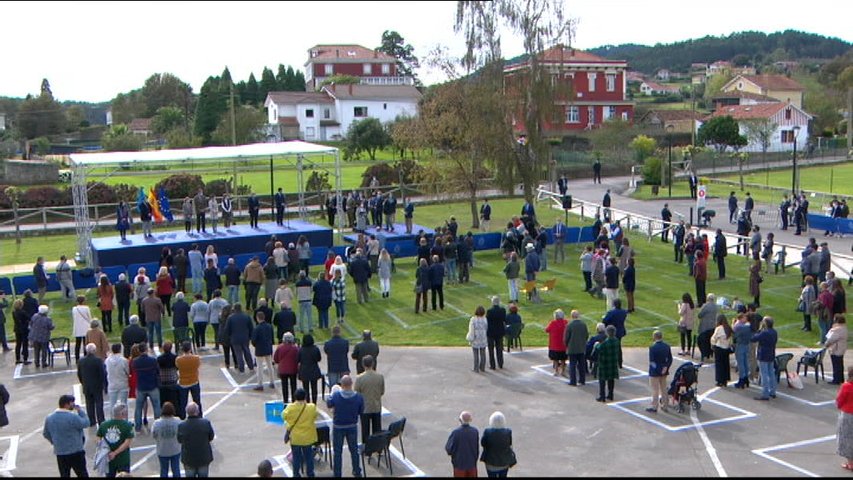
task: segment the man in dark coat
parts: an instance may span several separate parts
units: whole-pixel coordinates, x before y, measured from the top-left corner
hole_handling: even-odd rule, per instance
[[[357,301],[360,304],[368,302],[368,284],[371,274],[370,263],[363,257],[363,252],[359,249],[354,260],[349,265],[349,273],[353,278],[356,285]]]
[[[610,223],[611,213],[610,211],[611,203],[610,189],[607,189],[602,199],[603,215],[604,222]]]
[[[451,461],[453,468],[454,477],[477,477],[477,464],[479,457],[479,433],[476,427],[472,426],[473,417],[470,412],[464,411],[459,416],[460,426],[452,431],[446,443],[445,448],[446,453],[451,457]]]
[[[295,327],[297,319],[295,313],[292,309],[287,307],[282,302],[282,308],[274,317],[274,324],[276,328],[276,336],[278,340],[278,343],[281,343],[285,332],[295,333]]]
[[[206,232],[206,213],[209,203],[207,198],[204,194],[203,190],[199,187],[197,194],[194,196],[193,201],[194,210],[196,215],[196,231]]]
[[[750,223],[752,224],[751,213],[754,208],[754,199],[751,197],[750,192],[746,192],[746,198],[744,206],[744,210],[747,218]]]
[[[260,202],[256,195],[252,193],[248,200],[248,207],[250,218],[250,228],[258,228],[258,219],[260,211]]]
[[[362,334],[363,340],[354,346],[351,355],[356,361],[357,374],[363,373],[365,369],[362,363],[363,358],[368,355],[373,356],[375,370],[377,362],[376,362],[379,352],[379,346],[377,342],[372,339],[372,334],[370,330],[364,330]]]
[[[565,174],[564,174],[558,179],[557,183],[559,191],[561,196],[565,196],[567,191],[567,185],[568,183],[567,178]]]
[[[93,426],[101,424],[105,420],[103,404],[103,395],[106,385],[106,372],[103,360],[96,355],[97,348],[94,343],[90,343],[85,346],[86,355],[78,361],[77,376],[81,384],[86,403],[87,412],[90,423]]]
[[[503,338],[506,333],[506,309],[500,305],[500,300],[498,295],[492,297],[492,307],[486,312],[487,326],[487,336],[489,360],[490,369],[495,370],[495,354],[497,354],[497,366],[502,369],[503,367]]]
[[[276,212],[276,224],[280,226],[283,225],[284,212],[285,208],[285,198],[281,187],[279,187],[274,197],[274,200]]]
[[[433,259],[432,263],[429,267],[429,276],[431,295],[431,300],[433,311],[435,311],[437,303],[436,299],[438,296],[438,304],[443,311],[444,305],[443,285],[445,274],[445,268],[444,263],[440,262],[438,255],[433,255],[432,259]]]
[[[727,255],[727,242],[720,228],[716,229],[715,243],[713,249],[713,255],[718,267],[718,277],[720,280],[724,279],[726,275],[725,258]]]
[[[790,201],[787,194],[783,194],[783,198],[781,202],[779,207],[782,226],[781,227],[782,230],[787,230],[788,226],[789,212],[791,205]]]
[[[118,311],[117,315],[118,323],[123,327],[127,326],[129,322],[129,314],[131,302],[132,287],[126,279],[126,275],[123,273],[119,275],[118,280],[114,286],[115,297]]]
[[[187,339],[187,331],[189,327],[189,316],[191,305],[185,300],[185,296],[183,292],[178,292],[176,295],[176,300],[172,307],[172,325],[174,329],[174,336],[176,344],[180,345],[183,341]]]
[[[580,312],[574,309],[571,313],[572,319],[567,326],[564,335],[564,342],[567,347],[567,352],[569,359],[569,365],[570,381],[569,385],[574,386],[579,384],[585,386],[586,364],[585,360],[586,350],[586,344],[589,337],[588,328],[584,321],[580,319]]]
[[[735,224],[735,216],[738,207],[737,202],[737,198],[734,191],[731,191],[728,199],[729,219],[730,224]]]
[[[627,310],[622,309],[621,299],[616,298],[613,303],[614,308],[606,313],[602,320],[605,327],[612,326],[615,328],[615,337],[620,340],[619,355],[619,368],[622,368],[621,356],[621,340],[627,333],[625,325],[628,314]]]
[[[696,199],[697,196],[698,178],[695,173],[696,172],[691,171],[688,178],[689,181],[690,195],[692,199]]]
[[[661,218],[663,222],[663,229],[661,235],[661,239],[665,244],[668,240],[670,227],[671,227],[672,213],[668,207],[668,204],[665,203],[663,208],[661,212]]]
[[[596,159],[593,165],[594,183],[595,184],[596,183],[601,184],[601,164],[600,159],[596,158]]]
[[[667,401],[666,397],[667,393],[667,378],[672,361],[671,347],[662,340],[663,336],[661,330],[654,330],[653,335],[654,342],[649,348],[649,379],[652,391],[650,407],[646,408],[646,412],[656,413],[659,406],[666,410]]]
[[[323,349],[327,359],[327,370],[329,387],[339,384],[342,377],[350,373],[348,361],[349,347],[349,341],[341,336],[341,329],[339,325],[335,325],[331,331],[331,338],[325,342]]]
[[[187,477],[208,477],[209,465],[213,460],[212,448],[210,444],[215,437],[213,427],[208,419],[200,417],[200,407],[194,402],[190,402],[186,408],[187,418],[178,426],[177,439],[181,446],[181,458]]]
[[[136,344],[141,343],[147,344],[147,331],[139,325],[139,317],[136,315],[131,315],[129,321],[129,325],[122,333],[121,339],[123,346],[123,353],[126,358],[130,358],[131,347]]]
[[[536,254],[534,245],[532,243],[528,243],[525,247],[527,254],[525,258],[525,266],[526,282],[535,281],[540,268],[540,263],[538,254]],[[531,292],[528,292],[528,299],[535,303],[542,303],[538,296],[538,292],[535,287]]]
[[[245,365],[249,366],[250,371],[254,372],[254,362],[249,348],[249,344],[254,326],[252,319],[244,313],[241,305],[238,303],[233,306],[232,315],[227,319],[226,326],[226,334],[230,338],[231,348],[237,353],[237,367],[242,374],[245,370]]]

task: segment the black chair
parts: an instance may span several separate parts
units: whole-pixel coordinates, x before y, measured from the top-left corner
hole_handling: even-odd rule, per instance
[[[318,441],[313,444],[314,448],[314,453],[318,461],[325,459],[328,464],[331,465],[331,455],[332,449],[330,435],[330,427],[327,425],[316,427]]]
[[[402,434],[404,431],[406,423],[406,417],[399,418],[400,419],[389,424],[387,432],[389,436],[389,443],[395,438],[399,437],[401,448],[402,453],[404,458],[406,458],[405,451],[403,444],[402,438]]]
[[[370,459],[374,454],[377,455],[378,466],[381,466],[381,456],[385,456],[390,475],[393,475],[389,449],[391,437],[387,431],[381,431],[370,436],[362,447],[361,456],[362,454],[362,471],[366,477],[366,470],[365,457],[367,457],[367,463],[370,463]]]
[[[49,356],[48,354],[50,368],[54,366],[54,355],[59,354],[64,354],[66,361],[68,367],[71,363],[71,354],[70,339],[67,337],[56,337],[49,340]]]
[[[515,323],[507,326],[506,330],[507,352],[509,353],[513,347],[517,347],[519,351],[523,351],[521,338],[521,334],[524,327],[524,323]]]
[[[793,359],[794,355],[790,353],[784,353],[776,356],[775,359],[775,370],[777,377],[777,385],[781,377],[781,373],[785,371],[786,381],[788,374],[788,366],[789,362]]]
[[[822,377],[825,382],[825,374],[823,364],[823,360],[826,352],[826,348],[823,348],[815,352],[807,350],[803,356],[798,360],[797,367],[797,375],[799,375],[800,366],[804,366],[804,374],[807,378],[808,373],[808,369],[810,366],[814,368],[815,378],[816,384],[819,383],[818,375],[819,371]]]

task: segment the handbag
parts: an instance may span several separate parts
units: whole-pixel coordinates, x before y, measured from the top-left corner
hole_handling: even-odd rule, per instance
[[[805,301],[801,299],[798,304],[796,311],[799,312],[806,312],[806,303]]]
[[[286,432],[284,436],[284,443],[289,443],[291,439],[291,430],[295,427],[302,415],[302,414],[307,406],[308,405],[305,405],[298,416],[297,417],[293,425],[286,429]]]

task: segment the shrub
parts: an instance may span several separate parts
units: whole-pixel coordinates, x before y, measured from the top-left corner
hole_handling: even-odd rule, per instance
[[[173,199],[179,198],[182,199],[187,196],[191,197],[195,195],[199,188],[204,188],[204,184],[200,175],[180,174],[176,174],[165,178],[155,186],[155,191],[159,192],[160,188],[163,187],[168,198]]]
[[[402,171],[403,182],[407,184],[419,183],[424,168],[416,161],[409,159],[404,159],[396,161],[393,168],[397,171]]]
[[[6,188],[14,188],[7,185],[0,185],[0,208],[5,209],[10,209],[12,206],[12,199],[7,195]]]
[[[361,188],[369,187],[371,181],[374,176],[376,177],[380,185],[386,186],[399,183],[399,177],[397,171],[391,166],[385,163],[371,165],[366,168],[362,175]]]
[[[306,182],[305,189],[306,192],[318,192],[331,190],[331,185],[329,181],[329,173],[324,171],[322,172],[314,170],[311,174]]]
[[[121,183],[123,184],[117,184],[112,187],[116,197],[116,202],[123,200],[132,204],[135,204],[138,194],[138,187],[127,184]]]
[[[204,189],[206,196],[222,196],[226,191],[230,191],[230,186],[228,181],[224,179],[215,179],[205,184]]]
[[[88,188],[88,204],[94,204],[117,203],[117,197],[114,188],[101,182],[89,182],[87,186]]]
[[[61,190],[54,187],[40,186],[26,189],[21,195],[20,204],[21,208],[30,208],[47,207],[65,205],[72,205],[70,189]]]
[[[656,157],[649,157],[646,158],[642,168],[643,182],[649,185],[661,185],[661,173],[662,163],[660,159]]]

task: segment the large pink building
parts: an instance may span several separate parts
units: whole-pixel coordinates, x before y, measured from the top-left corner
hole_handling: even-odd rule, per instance
[[[345,75],[359,77],[362,84],[375,85],[414,85],[414,78],[407,76],[399,76],[396,67],[396,59],[392,56],[359,45],[349,44],[340,45],[316,45],[308,50],[309,57],[305,64],[306,91],[315,91],[319,89],[323,81],[334,75]]]

